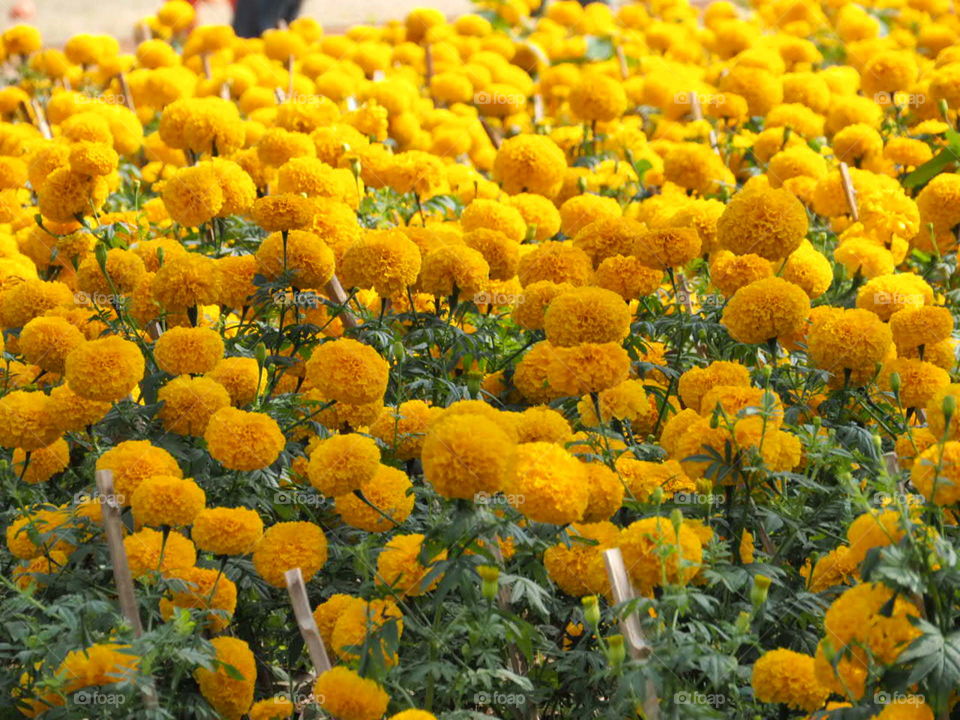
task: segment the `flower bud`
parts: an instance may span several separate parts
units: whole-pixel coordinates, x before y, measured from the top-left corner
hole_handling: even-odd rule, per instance
[[[956,410],[956,398],[952,395],[947,395],[943,398],[942,405],[942,411],[944,416],[945,426],[949,425],[952,417]]]
[[[600,612],[598,603],[598,599],[596,595],[582,597],[581,601],[585,620],[591,627],[595,628],[599,625],[600,619]]]
[[[477,569],[482,581],[481,590],[483,597],[489,600],[495,598],[498,591],[498,581],[500,572],[498,568],[491,566],[479,566]]]
[[[679,508],[675,508],[670,515],[670,520],[675,532],[675,533],[679,534],[684,518],[682,513]]]
[[[751,589],[750,596],[753,606],[757,608],[766,602],[771,581],[766,575],[759,574],[754,577],[754,582]]]
[[[891,389],[895,397],[899,398],[901,386],[901,378],[898,372],[892,372],[889,378],[889,381]]]
[[[607,646],[606,651],[607,659],[612,667],[619,667],[624,661],[626,653],[624,643],[624,639],[622,635],[612,635],[607,638]]]

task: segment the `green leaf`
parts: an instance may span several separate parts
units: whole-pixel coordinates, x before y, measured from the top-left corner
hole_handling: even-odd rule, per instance
[[[920,166],[903,178],[902,184],[905,188],[912,189],[925,185],[934,177],[941,172],[952,163],[956,162],[960,156],[960,152],[954,149],[952,142],[950,147],[945,148],[930,160]]]

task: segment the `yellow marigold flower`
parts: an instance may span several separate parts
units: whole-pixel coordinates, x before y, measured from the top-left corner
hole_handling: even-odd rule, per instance
[[[133,578],[138,578],[154,571],[165,573],[190,568],[196,564],[196,549],[191,541],[178,532],[170,532],[166,537],[159,531],[149,528],[144,528],[124,537],[124,546]]]
[[[323,288],[333,275],[335,262],[333,250],[316,234],[308,231],[292,230],[285,239],[280,232],[274,232],[262,241],[256,253],[257,270],[269,279],[277,279],[285,270],[293,272],[292,283],[295,287],[302,289]]]
[[[621,342],[629,333],[631,315],[626,303],[616,293],[596,287],[575,288],[560,294],[549,303],[544,316],[544,328],[548,340],[558,346],[570,346],[588,342],[596,343]]]
[[[889,326],[884,323],[873,313],[863,309],[839,310],[816,318],[808,333],[808,354],[814,365],[834,373],[845,371],[863,371],[872,372],[876,364],[884,359],[892,345],[892,337]]]
[[[725,306],[721,322],[735,340],[746,343],[762,343],[770,340],[793,335],[801,329],[810,312],[810,301],[803,289],[777,276],[756,281],[739,289]]]
[[[203,696],[220,716],[228,720],[238,720],[247,713],[252,703],[257,675],[255,658],[246,642],[236,638],[221,636],[211,640],[218,663],[214,669],[198,668],[194,675]],[[228,673],[225,666],[231,667],[234,672]]]
[[[57,222],[69,222],[83,216],[92,214],[101,208],[107,197],[108,189],[106,180],[100,176],[94,176],[78,173],[66,167],[60,167],[49,174],[38,193],[38,208],[44,217]]]
[[[197,154],[206,153],[228,156],[243,147],[245,135],[238,108],[233,102],[214,96],[199,98],[185,98],[174,101],[164,108],[158,130],[161,138],[171,148],[190,150]]]
[[[363,501],[352,492],[335,498],[335,509],[347,525],[371,532],[384,532],[403,522],[411,513],[414,503],[414,496],[409,493],[413,485],[402,471],[385,465],[380,465],[375,476],[361,485],[360,492],[367,502]]]
[[[596,403],[590,396],[582,398],[578,406],[581,423],[588,427],[595,427],[613,421],[627,422],[632,433],[644,435],[652,430],[659,413],[655,396],[648,395],[642,381],[629,379],[599,392]],[[599,404],[599,419],[596,413]]]
[[[408,709],[391,716],[389,720],[437,720],[435,715],[426,711],[414,709]]]
[[[512,317],[517,324],[526,329],[531,330],[543,329],[545,311],[554,298],[562,293],[574,288],[570,283],[556,283],[549,280],[543,280],[530,283],[523,290],[523,302],[517,303],[513,311]]]
[[[198,513],[204,508],[206,499],[205,493],[192,479],[175,476],[155,475],[141,482],[131,497],[131,504],[136,522],[140,525],[157,527],[168,526],[173,527],[190,525]]]
[[[184,584],[185,590],[169,590],[169,597],[160,598],[159,609],[161,616],[165,621],[169,621],[173,615],[175,608],[180,608],[203,611],[201,625],[204,629],[214,633],[223,631],[228,626],[236,608],[237,590],[235,583],[217,570],[207,568],[191,567],[166,573],[166,579]]]
[[[94,255],[89,255],[81,262],[77,271],[77,285],[85,293],[93,298],[84,298],[89,303],[98,294],[114,298],[114,292],[129,292],[136,286],[146,273],[144,262],[137,254],[131,251],[114,248],[107,252],[105,267],[101,269],[99,262]],[[117,298],[112,302],[118,302]]]
[[[856,567],[847,558],[850,549],[845,545],[840,545],[825,555],[821,556],[811,572],[808,565],[801,569],[801,574],[808,579],[808,588],[810,592],[818,593],[836,586],[848,584],[850,579],[857,574]]]
[[[726,250],[719,250],[712,254],[710,260],[710,278],[713,285],[726,297],[732,297],[739,289],[756,281],[771,277],[774,273],[770,262],[761,256],[751,253],[740,255],[736,255]]]
[[[799,247],[807,232],[808,225],[806,211],[794,195],[785,189],[758,189],[738,193],[728,204],[717,225],[717,239],[720,246],[737,254],[754,253],[770,260],[782,259]]]
[[[313,613],[313,617],[316,622],[322,639],[327,647],[333,647],[333,633],[338,620],[341,616],[345,615],[346,608],[352,605],[361,605],[365,603],[362,599],[352,596],[338,593],[331,596],[325,601],[316,607]]]
[[[328,557],[327,541],[321,527],[309,522],[280,522],[268,528],[254,550],[253,557],[253,565],[258,574],[269,584],[275,587],[285,587],[284,572],[299,566],[307,583],[325,564]]]
[[[38,588],[43,588],[47,584],[41,577],[47,575],[57,575],[70,559],[64,552],[53,550],[47,555],[34,558],[28,561],[23,561],[13,568],[11,575],[16,586],[22,590],[26,590],[33,584]]]
[[[883,149],[884,158],[904,168],[915,168],[931,159],[933,155],[931,148],[923,141],[911,138],[901,137],[893,137],[888,139]]]
[[[950,337],[953,332],[953,316],[946,307],[922,306],[920,307],[907,307],[894,313],[890,317],[890,330],[893,334],[893,340],[897,346],[897,350],[902,352],[922,346],[933,345]],[[23,341],[21,336],[21,348]]]
[[[332,640],[333,649],[343,660],[355,660],[359,657],[356,651],[366,643],[371,641],[381,645],[381,651],[383,642],[370,637],[381,630],[383,626],[389,623],[395,624],[398,636],[402,634],[403,626],[402,613],[394,601],[389,599],[353,602],[344,605],[342,613],[334,625]],[[396,664],[396,656],[385,659],[388,664]]]
[[[900,512],[893,510],[885,511],[869,511],[858,516],[851,524],[847,530],[848,550],[844,560],[850,566],[856,568],[862,563],[871,549],[896,544],[904,535],[904,530],[900,527],[901,523]]]
[[[254,255],[229,255],[217,259],[218,276],[220,280],[219,295],[219,302],[224,305],[235,310],[239,310],[251,304],[257,289],[253,282],[254,277],[258,269],[257,260]]]
[[[166,450],[152,445],[149,441],[131,440],[121,442],[101,455],[96,462],[95,470],[109,470],[113,473],[114,487],[118,503],[122,505],[129,505],[133,494],[142,482],[148,478],[160,475],[182,477],[182,472],[174,457]]]
[[[590,494],[588,504],[583,514],[582,521],[586,523],[595,523],[608,519],[619,510],[623,503],[624,491],[623,484],[617,474],[605,465],[599,462],[583,462]]]
[[[29,560],[50,552],[55,549],[69,555],[76,548],[63,537],[63,532],[69,525],[71,519],[68,512],[58,509],[41,509],[29,511],[15,517],[6,528],[5,538],[9,551],[15,556],[24,560]],[[38,536],[39,544],[35,543],[30,536],[35,531]]]
[[[546,375],[551,388],[562,395],[581,395],[601,391],[614,386],[626,379],[629,373],[630,362],[628,353],[617,343],[584,343],[574,347],[559,347],[551,346],[553,350],[547,362]]]
[[[244,471],[258,470],[270,466],[277,458],[285,446],[286,440],[276,421],[265,413],[248,412],[228,406],[219,409],[212,415],[204,433],[204,438],[211,456],[228,469]]]
[[[701,251],[701,240],[696,230],[692,228],[665,228],[656,230],[647,230],[641,233],[634,244],[632,253],[643,265],[660,270],[682,266],[699,255]]]
[[[574,597],[582,597],[588,595],[608,594],[610,590],[606,569],[602,554],[604,550],[617,546],[620,538],[620,529],[608,520],[594,523],[573,524],[564,533],[569,537],[545,550],[543,558],[544,566],[551,579],[565,593]]]
[[[532,134],[518,134],[504,141],[498,150],[493,167],[493,175],[507,193],[514,195],[521,193],[531,193],[553,199],[560,191],[567,166],[565,155],[558,145],[547,136]]]
[[[516,275],[520,254],[520,247],[518,243],[500,231],[480,227],[467,232],[463,237],[465,245],[481,253],[488,265],[490,280],[501,281],[509,280]]]
[[[589,489],[586,482],[587,476],[583,464],[561,447],[553,443],[543,442],[534,442],[517,445],[515,474],[504,484],[504,490],[511,504],[527,517],[534,521],[563,525],[581,520],[589,500]]]
[[[216,261],[198,253],[191,252],[165,261],[154,277],[151,286],[155,299],[166,309],[172,311],[182,311],[202,305],[216,304],[219,298],[221,284],[219,267]]]
[[[369,427],[370,434],[385,444],[397,459],[408,460],[420,456],[428,425],[439,409],[431,407],[421,400],[410,400],[402,403],[395,408],[389,408],[378,417]]]
[[[401,231],[395,229],[367,230],[359,240],[351,245],[343,255],[341,267],[341,280],[347,287],[374,288],[381,297],[387,298],[401,295],[414,284],[421,269],[421,257],[419,247]]]
[[[114,643],[93,644],[82,650],[73,650],[68,653],[58,667],[55,674],[63,681],[64,692],[70,693],[85,687],[104,685],[132,680],[139,668],[140,658],[131,652],[131,646]]]
[[[70,463],[70,457],[69,445],[63,438],[59,438],[50,445],[31,451],[28,464],[26,461],[26,451],[21,448],[14,449],[12,456],[12,470],[15,476],[29,484],[45,482],[68,467]]]
[[[686,584],[696,575],[702,562],[702,545],[695,532],[685,524],[681,524],[678,533],[668,518],[652,517],[636,521],[622,531],[619,543],[628,572],[640,591],[648,595],[665,581],[674,584]]]
[[[86,341],[79,329],[63,318],[42,316],[31,320],[22,328],[18,341],[20,352],[29,363],[36,365],[49,372],[63,374],[66,356],[75,348]]]
[[[625,90],[621,82],[603,74],[595,73],[584,74],[580,82],[571,89],[569,100],[570,108],[574,115],[583,122],[610,121],[620,117],[626,111],[628,102]]]
[[[307,378],[324,396],[345,403],[359,405],[380,400],[386,391],[389,374],[389,367],[386,361],[370,346],[348,338],[344,338],[324,343],[317,347],[306,365]]]
[[[696,484],[687,476],[679,462],[673,459],[659,463],[637,460],[627,454],[617,459],[615,466],[621,481],[633,500],[644,503],[649,502],[654,491],[661,488],[664,499],[669,500],[677,493],[696,493]]]
[[[584,228],[594,222],[603,218],[621,218],[622,210],[615,198],[586,193],[569,198],[560,206],[561,226],[562,232],[569,237],[574,237]]]
[[[561,242],[547,242],[540,244],[533,250],[523,255],[520,260],[517,273],[521,284],[525,287],[539,281],[548,281],[559,284],[566,283],[576,286],[588,285],[593,273],[592,264],[588,255],[582,250],[570,244]]]
[[[932,288],[921,276],[910,273],[897,274],[874,277],[861,287],[857,295],[857,307],[871,311],[885,321],[890,320],[892,315],[906,308],[916,308],[932,304],[934,297]]]
[[[618,255],[630,255],[635,244],[645,230],[645,225],[633,219],[616,216],[617,217],[602,217],[582,227],[573,239],[573,245],[585,251],[596,268],[604,259]]]
[[[481,494],[487,495],[499,492],[515,470],[515,445],[502,428],[493,420],[477,414],[447,415],[430,426],[423,443],[421,456],[425,478],[439,494],[447,498],[474,499]]]
[[[901,405],[906,408],[924,408],[930,401],[938,390],[950,384],[950,377],[948,372],[932,363],[923,361],[916,358],[900,357],[885,364],[881,374],[880,381],[881,388],[891,391],[891,375],[896,372],[900,378],[899,400]]]
[[[919,617],[919,612],[913,604],[901,596],[894,597],[894,592],[881,583],[862,583],[847,590],[835,600],[826,613],[824,619],[825,636],[818,647],[815,659],[815,672],[818,681],[832,692],[858,699],[863,695],[866,676],[872,666],[890,664],[922,632],[908,621],[910,617]],[[845,653],[835,668],[825,655],[824,648],[825,643],[835,653]]]
[[[69,157],[69,164],[72,171],[79,174],[94,176],[105,176],[115,171],[119,162],[119,157],[114,149],[109,145],[100,143],[80,142],[72,146]]]
[[[536,241],[541,242],[548,240],[557,234],[560,228],[561,219],[557,208],[550,200],[542,195],[527,192],[523,192],[512,196],[507,200],[508,204],[518,210],[527,226],[528,232],[532,232]]]
[[[167,211],[173,220],[187,227],[195,227],[207,222],[219,214],[224,204],[224,195],[216,173],[210,165],[203,164],[179,169],[164,185],[162,197]]]
[[[158,391],[157,398],[163,405],[158,413],[166,431],[182,435],[203,436],[211,417],[218,410],[230,405],[230,396],[225,388],[213,380],[206,377],[193,377],[182,375],[169,381]]]
[[[293,703],[286,697],[279,696],[268,699],[261,700],[253,704],[248,712],[250,720],[285,720],[292,717],[295,709]]]
[[[46,282],[35,277],[24,278],[19,282],[9,283],[8,287],[0,289],[0,325],[6,328],[20,328],[33,318],[44,314],[49,310],[65,305],[74,305],[74,295],[70,288],[62,282]]]
[[[314,687],[314,695],[319,698],[321,707],[331,715],[342,720],[377,720],[385,713],[389,702],[389,696],[375,681],[361,677],[354,671],[344,666],[339,666],[323,673],[317,680]]]
[[[516,422],[517,438],[519,443],[540,442],[551,442],[563,446],[572,439],[573,433],[570,425],[561,413],[546,406],[535,406],[528,408],[519,414]]]
[[[914,462],[911,474],[911,483],[930,501],[940,506],[956,504],[960,500],[960,442],[951,440],[940,445],[935,445],[923,451]]]
[[[780,276],[784,279],[802,288],[807,294],[809,298],[814,299],[823,294],[831,286],[833,279],[833,267],[828,259],[814,248],[808,241],[804,240],[798,249],[791,253],[783,264]]]
[[[252,552],[263,534],[263,524],[258,514],[253,510],[245,508],[236,508],[219,507],[202,509],[194,519],[191,534],[193,539],[201,550],[218,555],[245,555]]]
[[[65,361],[65,377],[70,389],[78,395],[87,399],[106,402],[117,402],[129,394],[143,377],[145,366],[143,356],[136,344],[116,336],[88,341],[76,347],[67,354]]]
[[[829,693],[828,689],[820,685],[814,673],[814,657],[782,648],[778,648],[764,653],[754,664],[752,674],[752,685],[755,696],[760,702],[784,704],[793,709],[811,712],[822,707]]]
[[[742,65],[734,65],[727,74],[722,77],[718,87],[723,92],[735,93],[743,97],[747,102],[750,116],[765,116],[775,107],[783,101],[783,88],[779,77],[764,69]]]
[[[318,207],[314,201],[309,198],[289,193],[260,197],[251,205],[250,214],[251,220],[269,233],[308,228],[318,211]]]
[[[935,229],[949,229],[960,223],[960,211],[957,204],[960,200],[960,176],[953,173],[943,173],[936,176],[921,190],[916,199],[921,218],[923,224],[932,223]]]
[[[444,574],[434,572],[432,566],[447,559],[447,550],[442,550],[431,557],[426,558],[426,566],[420,562],[424,551],[423,543],[426,536],[420,534],[394,536],[384,547],[377,559],[377,568],[376,583],[404,596],[420,596],[436,588]],[[427,583],[428,574],[431,578]]]
[[[450,296],[456,291],[466,296],[473,296],[480,292],[489,282],[490,267],[480,252],[465,245],[450,244],[432,250],[423,256],[419,284],[419,288],[424,292],[439,296]]]
[[[214,158],[207,163],[216,175],[223,197],[223,202],[217,215],[219,217],[227,217],[231,215],[243,215],[247,213],[257,197],[256,185],[248,173],[238,163],[222,158]]]
[[[337,497],[358,490],[367,482],[373,479],[380,467],[380,451],[373,439],[354,433],[340,435],[335,435],[318,443],[311,453],[307,471],[310,482],[317,490],[329,497]]]
[[[596,270],[594,281],[597,286],[615,292],[625,300],[637,299],[654,293],[660,286],[664,270],[649,267],[633,256],[613,255],[602,260]]]
[[[467,232],[481,228],[499,231],[517,243],[521,242],[525,237],[527,228],[523,218],[519,211],[510,205],[503,204],[497,201],[479,198],[472,201],[465,209],[461,217],[461,227]]]
[[[155,342],[154,357],[160,369],[173,375],[190,374],[201,374],[211,371],[223,357],[224,349],[223,340],[214,329],[203,327],[174,327],[169,329]]]

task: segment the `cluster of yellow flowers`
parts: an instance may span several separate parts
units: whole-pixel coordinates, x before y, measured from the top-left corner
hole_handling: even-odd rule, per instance
[[[480,507],[503,497],[493,516],[549,527],[536,559],[562,594],[613,599],[602,552],[619,547],[636,590],[652,600],[666,587],[707,586],[711,549],[733,541],[741,565],[777,558],[764,529],[720,524],[721,511],[669,513],[664,503],[719,493],[770,506],[794,473],[823,472],[815,444],[835,440],[831,426],[848,417],[882,433],[921,499],[954,513],[960,500],[960,422],[952,273],[960,223],[960,182],[951,153],[960,151],[960,21],[947,0],[801,3],[757,0],[749,13],[725,0],[694,8],[685,0],[648,0],[618,8],[560,0],[485,0],[477,13],[448,21],[438,10],[416,9],[404,19],[330,35],[311,17],[246,40],[224,26],[195,26],[190,4],[171,0],[145,22],[152,36],[125,54],[113,37],[77,35],[62,49],[44,48],[37,29],[21,25],[3,32],[0,47],[21,80],[0,90],[0,322],[3,354],[0,435],[14,478],[32,493],[5,528],[16,586],[42,588],[84,543],[101,543],[101,507],[89,498],[64,503],[59,481],[72,472],[90,492],[93,470],[112,472],[118,501],[131,523],[123,542],[133,576],[142,582],[172,581],[154,609],[166,621],[192,610],[221,663],[194,672],[201,695],[223,718],[289,718],[298,706],[281,696],[255,701],[258,658],[231,630],[238,603],[237,559],[246,556],[264,592],[285,587],[284,572],[297,566],[321,602],[314,614],[321,636],[340,663],[317,679],[313,699],[338,720],[376,720],[407,701],[359,672],[357,649],[375,647],[388,668],[400,660],[380,637],[387,625],[400,638],[405,604],[436,590],[449,563],[480,560],[493,544],[506,564],[529,538],[499,537],[465,548],[437,548],[406,524],[442,504]],[[852,519],[844,542],[793,572],[830,603],[815,656],[780,647],[761,655],[752,669],[754,698],[805,713],[856,703],[917,635],[924,607],[861,573],[870,550],[900,543],[914,514],[875,508]],[[108,684],[140,670],[128,644],[104,641],[28,674],[62,679],[59,692],[17,690],[20,712],[35,717],[79,688]],[[326,593],[321,579],[331,557],[342,561],[329,524],[379,536],[370,596]],[[415,339],[435,322],[469,340],[492,316],[501,330],[502,347],[473,350]],[[330,513],[275,512],[266,491],[325,505]],[[223,504],[225,477],[250,485],[258,506]],[[934,718],[928,704],[890,705],[875,718]],[[411,357],[434,369],[434,378],[403,374]],[[426,385],[451,380],[462,392],[440,398]],[[429,712],[405,709],[391,720],[430,720]]]

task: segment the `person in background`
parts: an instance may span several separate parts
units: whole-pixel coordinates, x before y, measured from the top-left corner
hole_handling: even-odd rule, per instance
[[[233,24],[234,30],[238,36],[247,38],[258,37],[266,30],[278,27],[281,21],[288,24],[298,17],[303,0],[235,0],[235,10]]]

